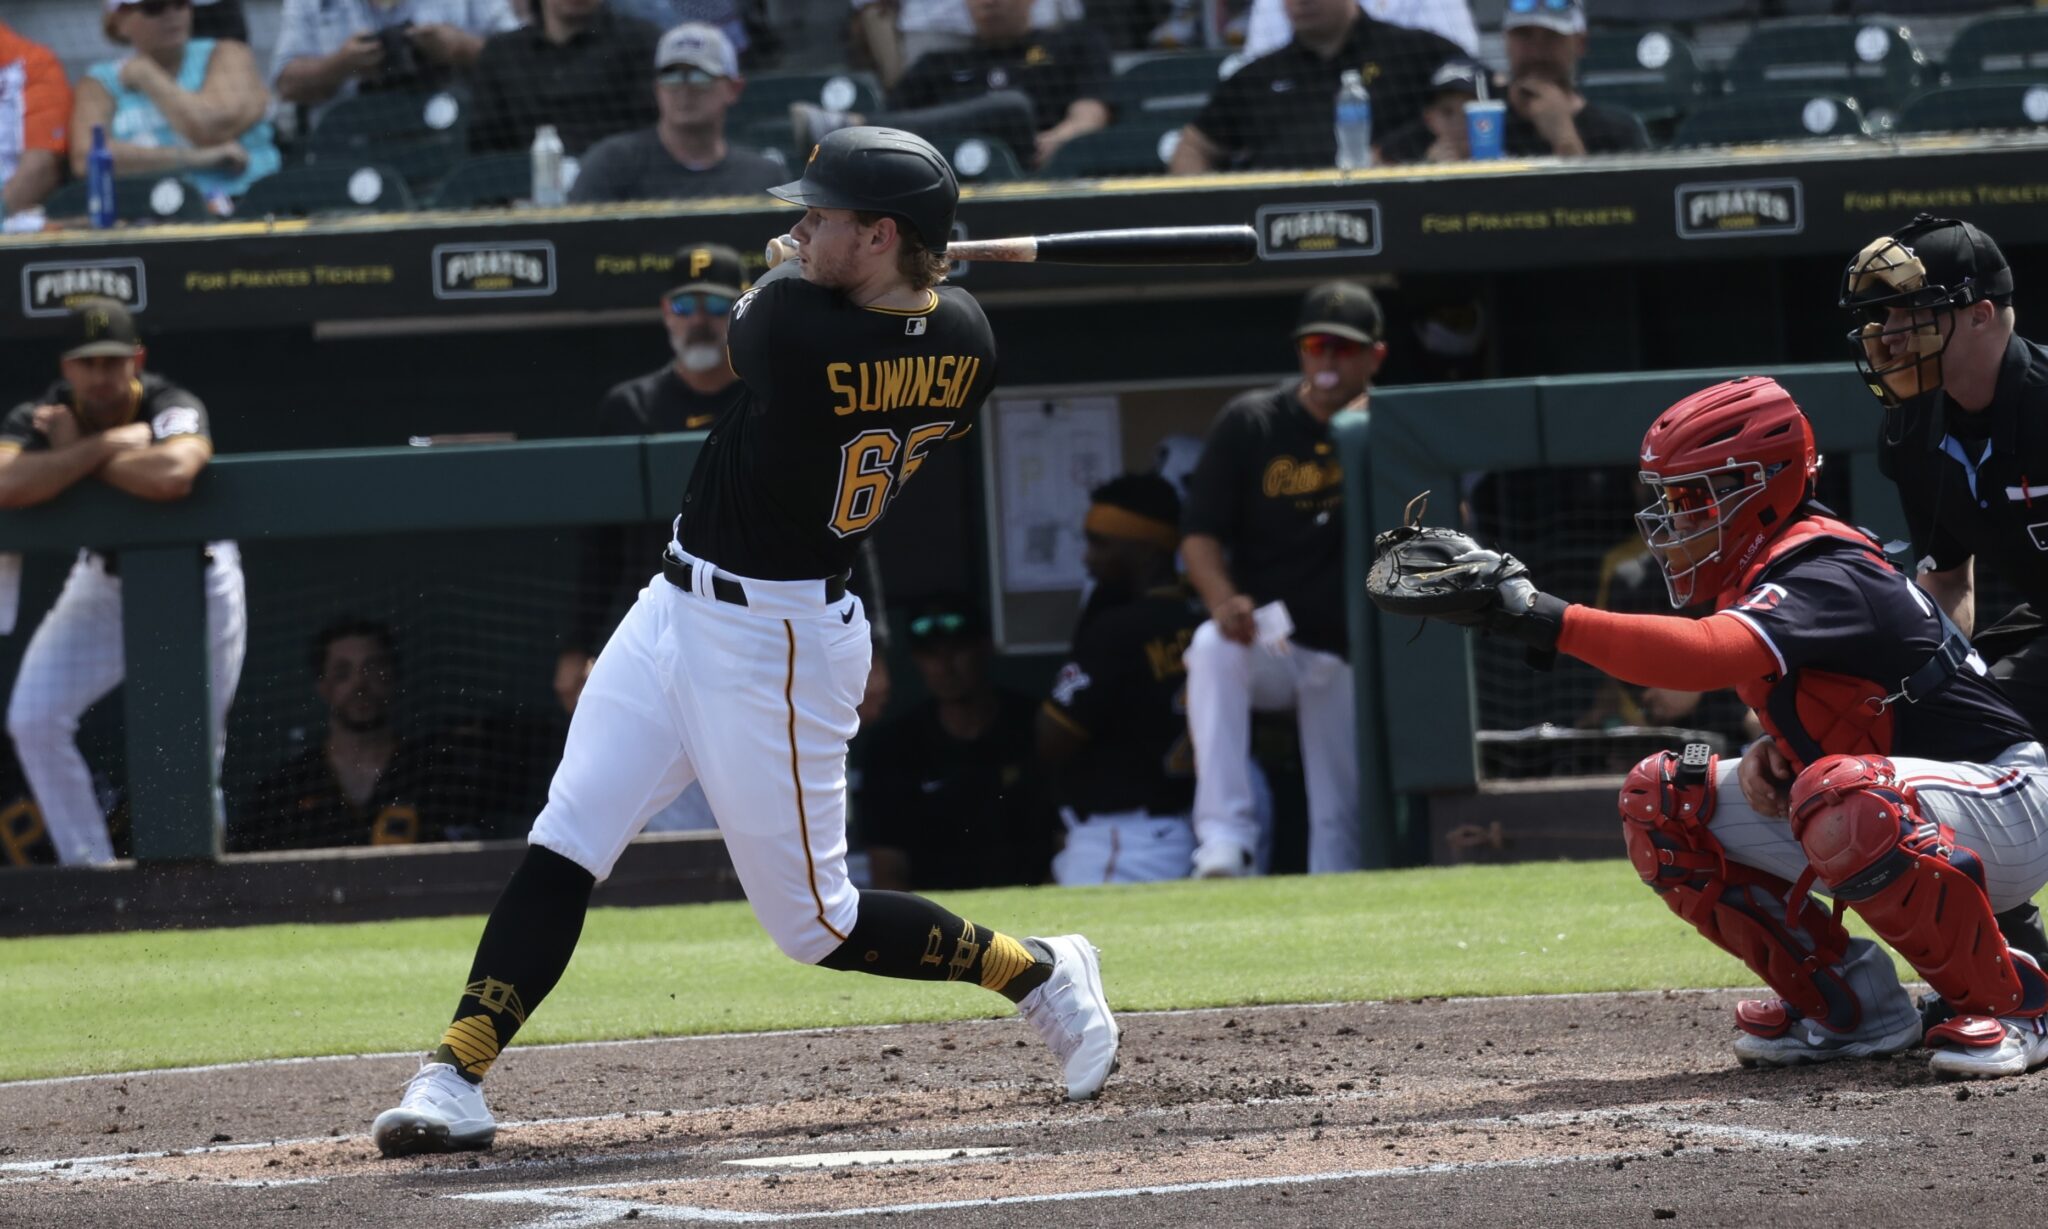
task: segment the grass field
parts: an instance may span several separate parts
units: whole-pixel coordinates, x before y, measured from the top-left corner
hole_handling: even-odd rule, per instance
[[[1026,889],[946,894],[941,901],[967,918],[1015,934],[1084,932],[1101,948],[1108,993],[1118,1009],[1161,1009],[1265,1003],[1743,985],[1755,979],[1655,901],[1624,861],[1453,868],[1093,889]],[[469,967],[480,917],[374,923],[0,940],[0,1014],[10,1044],[0,1051],[0,1080],[265,1058],[431,1048],[446,1022]],[[520,1035],[522,1042],[569,1041],[1003,1015],[1009,1005],[978,988],[871,979],[799,966],[778,954],[742,904],[593,911],[568,974]]]

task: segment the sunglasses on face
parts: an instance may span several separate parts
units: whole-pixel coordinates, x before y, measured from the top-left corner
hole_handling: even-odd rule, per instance
[[[730,311],[733,300],[727,296],[687,292],[670,295],[666,301],[668,311],[679,318],[703,314],[713,317],[725,317]]]
[[[909,623],[909,631],[912,638],[919,639],[941,635],[957,635],[969,624],[965,615],[949,614],[919,616]]]
[[[1542,11],[1562,13],[1570,11],[1577,6],[1578,0],[1509,0],[1508,11],[1515,13],[1527,13]]]
[[[664,70],[657,75],[660,84],[670,86],[689,86],[702,87],[709,86],[725,79],[720,75],[695,67],[680,67]]]
[[[181,10],[189,7],[190,0],[140,0],[139,3],[125,4],[121,7],[140,12],[143,16],[153,17],[162,16],[166,11]]]
[[[1365,343],[1352,339],[1323,334],[1312,334],[1298,339],[1297,345],[1301,354],[1311,358],[1330,356],[1345,358],[1355,357],[1365,349]]]

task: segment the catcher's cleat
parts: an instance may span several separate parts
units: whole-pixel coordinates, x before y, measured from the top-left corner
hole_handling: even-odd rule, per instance
[[[1793,1016],[1783,1000],[1745,1000],[1735,1009],[1739,1031],[1733,1047],[1738,1061],[1745,1066],[1798,1066],[1848,1058],[1892,1056],[1911,1048],[1921,1040],[1921,1028],[1917,1015],[1895,1026],[1890,1032],[1861,1031],[1844,1034],[1833,1032],[1811,1019]]]
[[[389,1157],[489,1148],[495,1138],[495,1122],[486,1104],[481,1087],[462,1078],[449,1063],[424,1063],[409,1083],[399,1105],[378,1115],[373,1124],[373,1136],[382,1155]]]
[[[2000,1018],[1964,1015],[1953,1018],[1927,1033],[1927,1044],[1932,1052],[1929,1067],[1935,1074],[1953,1078],[1993,1078],[2020,1075],[2048,1061],[2048,1024],[2042,1017],[2020,1018]]]
[[[1032,939],[1053,953],[1056,962],[1051,977],[1019,1002],[1017,1008],[1064,1064],[1064,1080],[1067,1099],[1075,1101],[1092,1099],[1115,1069],[1120,1032],[1104,995],[1096,949],[1081,935]]]

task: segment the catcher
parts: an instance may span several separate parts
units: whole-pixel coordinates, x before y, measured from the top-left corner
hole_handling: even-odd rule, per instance
[[[2008,950],[1993,918],[2048,884],[2048,757],[1959,632],[1870,539],[1812,500],[1818,461],[1810,425],[1787,392],[1772,380],[1746,377],[1695,392],[1658,416],[1642,442],[1640,477],[1659,497],[1636,518],[1677,608],[1708,607],[1703,618],[1608,613],[1541,593],[1519,562],[1451,531],[1408,527],[1381,534],[1367,588],[1389,613],[1434,617],[1515,639],[1539,655],[1563,651],[1631,684],[1697,691],[1735,686],[1768,731],[1739,768],[1696,747],[1649,756],[1630,771],[1619,798],[1629,856],[1645,882],[1679,915],[1747,965],[1779,997],[1737,1004],[1735,1054],[1744,1065],[1786,1065],[1901,1052],[1922,1041],[1921,1017],[1881,947],[1848,934],[1839,915],[1851,907],[1958,1012],[1924,1034],[1936,1074],[1966,1077],[2016,1076],[2048,1060],[2048,978],[2030,957]],[[1807,893],[1816,883],[1836,900],[1832,912]]]

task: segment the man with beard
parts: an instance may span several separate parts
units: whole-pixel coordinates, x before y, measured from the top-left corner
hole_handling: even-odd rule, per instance
[[[328,734],[259,785],[244,821],[231,826],[228,844],[233,851],[315,848],[335,846],[408,844],[444,838],[447,818],[424,800],[424,757],[418,747],[397,737],[390,722],[396,687],[396,653],[391,631],[381,623],[352,618],[329,626],[318,634],[314,647],[315,691],[328,710]]]
[[[731,307],[749,285],[739,253],[719,244],[690,244],[677,250],[674,267],[679,283],[662,297],[662,315],[673,359],[654,372],[612,387],[599,407],[595,434],[613,436],[707,430],[719,412],[737,398],[743,388],[725,358]],[[565,712],[573,712],[584,682],[609,632],[650,577],[646,560],[658,557],[669,536],[667,526],[602,526],[585,531],[582,541],[575,625],[558,658],[554,687]]]
[[[86,298],[72,307],[68,323],[72,340],[61,356],[61,380],[0,420],[0,508],[23,508],[47,502],[92,476],[143,501],[168,502],[185,498],[213,452],[206,409],[195,395],[144,369],[145,352],[128,309],[111,299]],[[118,555],[109,549],[82,548],[55,603],[37,628],[22,658],[7,711],[7,729],[62,864],[109,863],[116,856],[90,769],[74,738],[84,711],[117,687],[125,675],[123,604]],[[239,679],[246,641],[245,594],[237,545],[223,539],[206,545],[205,595],[215,772],[224,753],[224,718]]]

